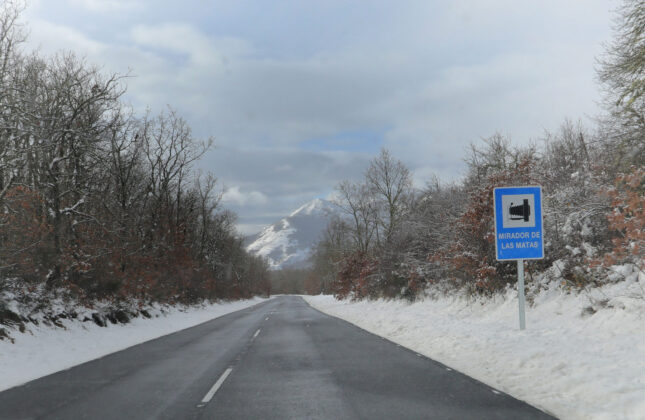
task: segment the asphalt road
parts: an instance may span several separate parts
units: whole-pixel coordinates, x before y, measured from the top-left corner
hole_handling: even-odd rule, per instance
[[[443,365],[311,308],[300,297],[278,297],[272,300],[216,319],[186,330],[139,345],[0,393],[0,419],[324,419],[536,419],[551,418],[539,410],[450,369]]]

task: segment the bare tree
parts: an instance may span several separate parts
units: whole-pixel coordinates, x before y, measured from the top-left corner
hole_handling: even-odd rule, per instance
[[[372,160],[365,176],[367,186],[372,195],[381,205],[377,222],[379,227],[383,230],[385,237],[383,238],[386,243],[391,241],[394,233],[399,226],[407,210],[412,189],[412,181],[410,171],[401,161],[394,159],[386,149],[382,149],[378,157]]]
[[[195,182],[195,191],[197,195],[198,205],[198,221],[199,225],[197,229],[197,237],[199,241],[196,245],[200,258],[205,257],[208,243],[208,237],[212,229],[214,223],[213,216],[220,203],[222,197],[222,193],[216,193],[215,188],[218,180],[212,174],[208,174],[203,182],[199,175]]]
[[[607,45],[605,55],[599,60],[598,77],[605,89],[605,104],[610,116],[605,121],[607,132],[612,144],[608,150],[627,166],[633,164],[641,165],[645,163],[645,29],[645,3],[639,0],[625,0],[618,11],[618,17],[613,42]]]
[[[342,181],[336,188],[338,197],[335,202],[351,220],[351,231],[354,242],[359,252],[366,253],[371,249],[373,239],[376,233],[378,227],[376,221],[376,203],[367,185],[351,183],[348,181]]]
[[[16,106],[17,87],[15,81],[22,57],[19,50],[19,45],[25,41],[26,37],[24,28],[19,22],[19,17],[25,6],[23,1],[6,0],[0,6],[0,107],[3,111],[0,115],[0,200],[4,197],[9,189],[13,186],[17,176],[16,170],[23,164],[21,150],[26,146],[24,142],[25,137],[21,125],[21,117]]]

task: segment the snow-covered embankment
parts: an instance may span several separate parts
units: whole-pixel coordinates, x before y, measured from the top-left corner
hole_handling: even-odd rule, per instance
[[[77,320],[58,319],[64,328],[50,326],[29,324],[26,333],[12,332],[13,344],[8,339],[0,340],[0,391],[49,374],[86,362],[146,341],[184,329],[259,303],[267,299],[255,298],[249,300],[209,304],[200,306],[184,307],[157,306],[148,309],[152,319],[141,317],[131,319],[128,324],[110,324],[106,327],[101,327],[92,322],[81,322]]]

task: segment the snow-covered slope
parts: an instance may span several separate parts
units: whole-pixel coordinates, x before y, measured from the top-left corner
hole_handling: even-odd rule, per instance
[[[154,304],[145,308],[152,319],[147,319],[142,316],[132,319],[129,323],[114,325],[108,323],[106,327],[101,327],[92,322],[83,322],[84,313],[94,313],[96,308],[77,307],[78,315],[76,319],[68,318],[57,318],[58,328],[46,324],[42,318],[38,325],[29,322],[25,333],[11,332],[15,342],[0,339],[0,391],[80,364],[155,338],[188,328],[235,311],[246,308],[266,300],[258,297],[248,300],[203,304],[199,306],[174,307]]]
[[[267,258],[272,269],[291,268],[302,268],[307,266],[312,246],[319,239],[331,216],[339,211],[333,203],[320,199],[315,199],[307,203],[276,223],[263,229],[260,233],[251,239],[247,249],[250,253]]]

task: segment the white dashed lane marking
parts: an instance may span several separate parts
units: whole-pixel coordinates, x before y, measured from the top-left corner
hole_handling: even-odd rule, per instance
[[[204,397],[201,402],[204,404],[208,403],[213,397],[218,390],[232,371],[232,367],[230,367],[226,369],[226,370],[215,383]],[[204,406],[202,405],[200,404],[200,406]]]

